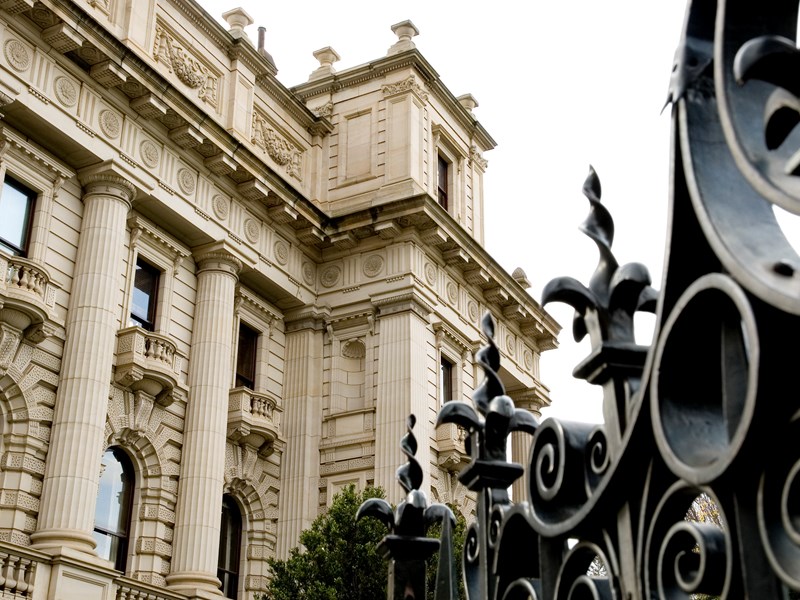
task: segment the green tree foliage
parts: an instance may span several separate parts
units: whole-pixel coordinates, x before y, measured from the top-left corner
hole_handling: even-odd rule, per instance
[[[300,542],[305,549],[293,548],[287,560],[269,559],[272,576],[267,592],[262,595],[263,600],[337,600],[341,598],[356,600],[375,600],[386,596],[387,568],[386,562],[377,552],[377,545],[387,532],[385,526],[375,519],[366,519],[356,522],[355,515],[362,502],[370,498],[385,496],[380,488],[368,488],[358,494],[353,486],[349,486],[334,496],[330,507],[325,514],[319,516],[300,536]]]
[[[375,519],[366,518],[356,523],[355,515],[360,505],[369,498],[384,497],[383,489],[371,487],[358,494],[353,486],[348,486],[334,496],[330,508],[301,533],[300,542],[304,548],[293,548],[287,560],[269,559],[272,577],[266,592],[256,596],[256,600],[337,600],[344,598],[351,600],[378,600],[386,597],[388,570],[387,563],[377,551],[377,545],[388,532],[384,524]],[[457,524],[453,530],[454,553],[459,577],[461,572],[461,557],[466,529],[466,520],[452,505]],[[428,566],[428,595],[432,600],[437,561],[435,556]],[[429,537],[439,537],[441,529],[438,525],[430,528]],[[460,598],[465,599],[463,584],[460,583]]]

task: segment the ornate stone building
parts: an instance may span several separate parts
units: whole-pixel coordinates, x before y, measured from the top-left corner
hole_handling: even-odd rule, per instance
[[[483,157],[495,142],[473,116],[474,98],[453,96],[411,41],[417,30],[409,21],[393,26],[399,41],[372,63],[336,73],[333,48],[316,51],[320,65],[307,82],[289,90],[277,81],[274,63],[242,31],[251,21],[241,8],[226,13],[227,31],[193,2],[185,0],[0,0],[0,414],[0,592],[6,597],[105,599],[215,597],[251,598],[268,580],[266,557],[284,556],[337,490],[348,483],[382,485],[397,502],[394,477],[405,416],[414,411],[426,484],[434,500],[455,502],[469,513],[472,502],[453,476],[465,461],[458,429],[432,427],[441,401],[469,398],[480,374],[472,357],[480,343],[479,318],[487,310],[497,318],[506,388],[518,404],[536,411],[549,400],[538,376],[539,353],[554,347],[558,326],[524,290],[524,274],[508,275],[483,248]]]

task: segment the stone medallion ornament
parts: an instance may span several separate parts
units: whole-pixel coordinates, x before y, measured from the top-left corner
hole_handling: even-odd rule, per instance
[[[380,255],[375,254],[370,256],[364,261],[363,270],[364,275],[371,278],[377,276],[383,270],[384,260]]]
[[[457,286],[452,282],[447,283],[447,294],[448,300],[451,304],[455,304],[457,300]]]
[[[190,194],[194,192],[196,184],[195,178],[192,172],[189,169],[183,168],[178,171],[178,184],[181,190],[185,194]]]
[[[468,314],[471,322],[476,322],[478,318],[478,306],[474,301],[470,301],[468,305]]]
[[[229,213],[229,200],[221,195],[215,195],[212,201],[212,208],[215,215],[221,220],[225,220]]]
[[[280,241],[276,241],[273,248],[276,261],[280,264],[284,265],[288,262],[289,250],[288,246],[285,241],[278,240]]]
[[[322,286],[329,288],[333,287],[337,284],[340,278],[341,273],[341,269],[337,266],[329,266],[322,272],[321,281]]]
[[[513,336],[509,334],[506,338],[506,348],[509,355],[512,356],[514,355],[514,348],[515,350],[514,340]]]
[[[139,150],[142,161],[148,168],[155,168],[159,164],[160,154],[158,147],[155,143],[149,140],[145,140],[139,145]]]
[[[6,59],[11,67],[20,72],[27,70],[30,64],[31,58],[28,50],[24,44],[14,38],[6,42],[4,49]]]
[[[113,139],[117,138],[120,134],[121,126],[119,117],[113,112],[109,110],[104,110],[100,112],[98,121],[101,130],[106,137]]]
[[[526,369],[531,370],[533,366],[533,358],[532,353],[528,350],[527,349],[524,353],[524,358],[523,358]]]
[[[56,78],[54,84],[54,93],[59,103],[66,107],[73,107],[77,103],[78,95],[77,89],[74,83],[66,77],[62,76]]]
[[[254,218],[247,218],[244,223],[244,230],[245,236],[250,243],[256,243],[259,237],[260,229],[259,223]]]
[[[312,285],[314,282],[314,269],[313,265],[309,262],[304,262],[302,268],[302,273],[304,281],[307,285]]]
[[[426,263],[424,270],[425,270],[425,277],[428,284],[432,286],[435,284],[436,274],[436,270],[432,263]]]

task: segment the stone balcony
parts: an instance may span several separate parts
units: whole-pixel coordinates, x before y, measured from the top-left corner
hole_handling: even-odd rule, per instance
[[[135,391],[140,391],[150,395],[160,404],[166,406],[172,403],[176,395],[183,396],[184,388],[181,382],[181,378],[184,356],[177,351],[176,344],[167,336],[147,331],[137,326],[118,330],[115,381],[120,384],[130,388]]]
[[[269,456],[274,451],[276,440],[279,440],[282,409],[277,405],[277,401],[271,396],[253,391],[243,387],[231,389],[229,397],[228,426],[228,437],[232,442],[253,447],[263,456]]]
[[[0,252],[0,307],[3,313],[1,320],[25,332],[26,339],[37,343],[53,333],[57,327],[51,319],[55,306],[56,294],[59,288],[52,280],[46,268],[30,260]]]
[[[471,461],[465,447],[466,431],[452,423],[446,423],[439,426],[436,430],[436,437],[439,453],[438,465],[442,468],[453,473],[459,472]]]

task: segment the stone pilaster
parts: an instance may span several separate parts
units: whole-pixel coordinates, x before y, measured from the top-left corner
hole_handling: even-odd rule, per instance
[[[231,373],[235,290],[241,262],[224,250],[197,252],[197,290],[188,379],[190,394],[187,409],[176,515],[171,573],[166,579],[170,587],[191,595],[217,592],[220,584],[216,576],[218,559],[220,520],[224,479],[227,419]]]
[[[121,293],[120,276],[126,219],[136,192],[134,186],[122,177],[108,174],[95,174],[82,179],[84,190],[84,211],[66,327],[66,335],[60,381],[55,404],[52,437],[47,457],[37,531],[31,537],[35,546],[41,548],[70,547],[91,553],[95,546],[92,536],[102,446]]]
[[[428,315],[432,310],[412,293],[408,293],[374,302],[379,309],[379,337],[375,446],[375,484],[384,488],[390,502],[399,502],[401,493],[395,477],[396,469],[407,460],[400,450],[399,441],[406,431],[406,421],[408,414],[413,413],[417,418],[414,434],[418,442],[417,459],[423,471],[424,477],[421,489],[428,491],[430,486],[431,400],[428,381],[428,339],[430,335]]]
[[[286,441],[286,449],[282,456],[282,482],[277,541],[277,558],[287,558],[290,549],[298,544],[301,531],[309,526],[318,513],[318,496],[322,410],[323,338],[324,326],[323,317],[312,310],[303,314],[287,317],[284,386],[284,433]]]

